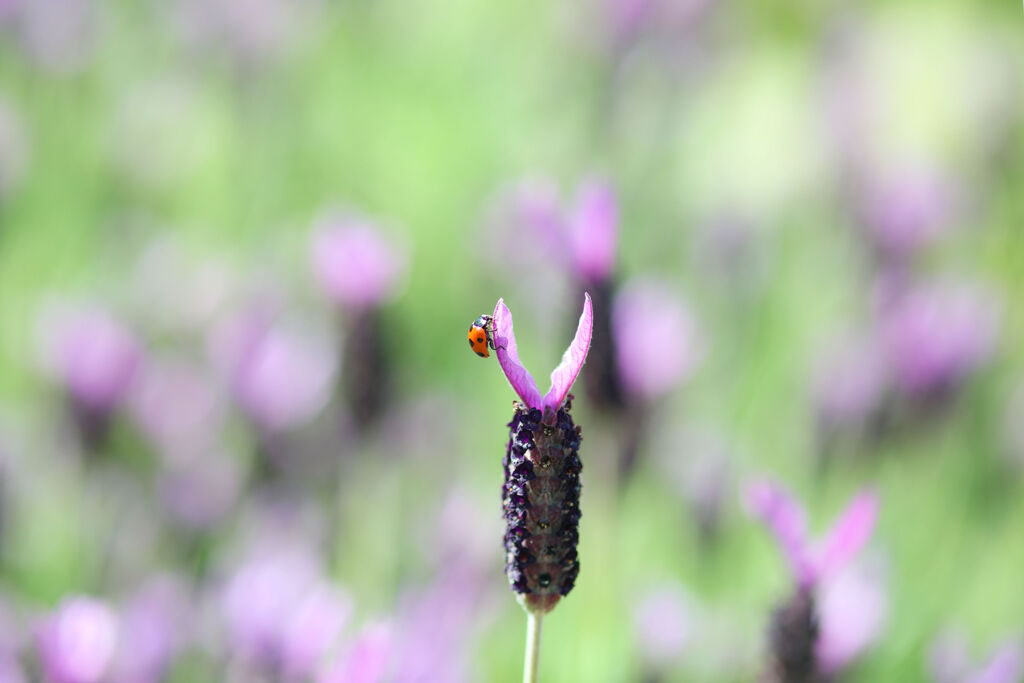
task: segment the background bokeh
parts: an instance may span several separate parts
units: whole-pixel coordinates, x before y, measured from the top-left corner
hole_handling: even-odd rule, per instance
[[[590,361],[575,389],[574,417],[583,430],[579,583],[545,621],[540,677],[552,681],[754,680],[773,669],[772,613],[795,595],[785,557],[747,503],[752,482],[775,480],[804,504],[813,535],[821,536],[858,490],[877,493],[879,518],[867,546],[817,594],[821,623],[846,636],[844,655],[817,664],[847,681],[1021,681],[1024,625],[1024,323],[1024,154],[1022,9],[1016,2],[616,0],[404,3],[385,0],[0,0],[0,681],[510,681],[520,679],[525,618],[502,574],[501,463],[514,396],[494,359],[480,360],[466,349],[465,327],[502,296],[514,314],[521,358],[543,385],[572,335],[584,288],[594,294],[598,325]]]

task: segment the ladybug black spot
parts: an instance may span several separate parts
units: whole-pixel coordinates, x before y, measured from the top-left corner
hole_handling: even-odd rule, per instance
[[[479,351],[476,351],[476,354],[480,357],[486,357],[484,353]],[[472,347],[472,344],[471,345]]]
[[[476,343],[484,343],[485,339],[483,336],[478,336],[476,340]]]

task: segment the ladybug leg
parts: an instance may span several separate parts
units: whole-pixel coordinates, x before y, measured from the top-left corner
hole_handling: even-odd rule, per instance
[[[488,333],[488,342],[489,346],[492,350],[503,349],[508,347],[504,345],[500,346],[496,346],[494,340],[496,333],[496,328],[492,322],[490,322],[487,329]]]

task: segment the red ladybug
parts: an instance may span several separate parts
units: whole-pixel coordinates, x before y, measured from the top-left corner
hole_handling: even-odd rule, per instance
[[[488,348],[492,349],[496,349],[493,339],[494,329],[493,318],[489,315],[481,315],[473,322],[469,328],[467,336],[469,344],[473,351],[479,356],[485,358],[489,357]]]

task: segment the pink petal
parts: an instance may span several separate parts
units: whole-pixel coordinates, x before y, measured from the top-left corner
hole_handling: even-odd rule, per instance
[[[590,181],[579,188],[575,207],[566,224],[573,265],[578,275],[590,282],[597,282],[607,279],[614,266],[618,227],[618,206],[614,191],[604,182]]]
[[[985,666],[965,679],[965,683],[1017,683],[1024,672],[1024,653],[1019,642],[1011,641],[997,649]]]
[[[652,280],[635,279],[622,287],[615,298],[612,310],[612,329],[616,345],[616,358],[623,386],[631,394],[641,399],[652,400],[662,396],[690,377],[698,366],[704,354],[704,343],[692,314],[667,285]]]
[[[759,481],[747,487],[746,494],[746,501],[749,511],[771,531],[785,556],[798,583],[804,587],[808,587],[813,583],[815,578],[809,558],[806,520],[803,508],[789,493],[785,488],[771,481]]]
[[[513,389],[527,406],[538,409],[542,409],[543,403],[539,390],[535,381],[520,361],[518,356],[511,313],[504,303],[500,298],[495,308],[493,316],[494,332],[494,342],[499,363]]]
[[[869,540],[874,528],[877,517],[878,505],[877,495],[872,490],[865,490],[856,496],[835,523],[825,539],[817,563],[817,574],[819,578],[833,574],[840,569],[854,557]]]
[[[561,362],[551,374],[551,387],[544,398],[544,410],[557,411],[561,406],[578,375],[585,361],[591,342],[593,323],[593,312],[591,299],[588,293],[584,293],[585,298],[575,337],[563,355]]]
[[[884,626],[888,611],[888,599],[883,574],[879,567],[863,566],[857,565],[848,567],[820,586],[818,592],[819,634],[815,649],[819,666],[824,673],[832,676],[848,666],[878,640]]]

